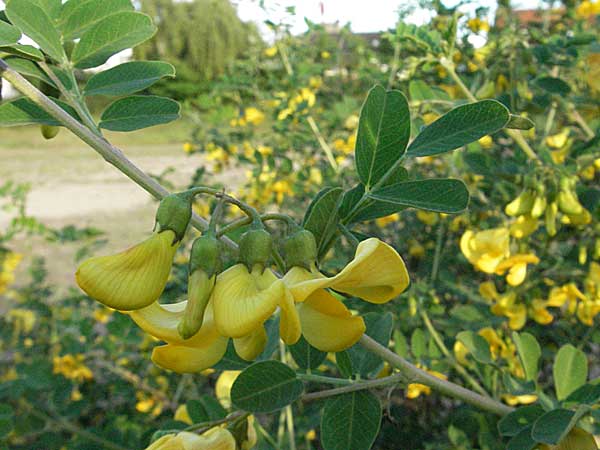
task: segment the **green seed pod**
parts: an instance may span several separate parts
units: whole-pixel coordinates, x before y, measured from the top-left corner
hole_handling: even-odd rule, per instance
[[[317,260],[317,247],[315,237],[310,231],[303,229],[293,234],[285,239],[283,246],[286,264],[288,270],[295,266],[299,266],[309,270],[311,266]]]
[[[521,194],[508,204],[506,205],[505,209],[505,213],[510,216],[515,216],[527,214],[531,211],[535,197],[534,193],[530,189],[526,189],[521,192]]]
[[[246,266],[250,272],[257,263],[264,267],[269,259],[272,248],[272,237],[266,230],[255,228],[244,233],[241,237],[239,242],[240,262],[246,265]]]
[[[205,312],[213,290],[216,280],[216,273],[209,277],[205,271],[199,269],[190,274],[188,281],[188,302],[182,319],[178,326],[178,332],[183,339],[189,339],[199,331],[202,326]]]
[[[548,235],[552,237],[556,235],[557,231],[556,223],[556,219],[558,211],[558,206],[556,202],[551,202],[553,203],[548,204],[545,213],[545,224]]]
[[[170,194],[161,200],[156,216],[156,222],[159,227],[159,232],[167,230],[173,231],[176,236],[176,242],[181,241],[186,231],[191,219],[192,211],[192,200],[193,196],[187,193]]]
[[[47,125],[42,125],[41,128],[41,133],[44,138],[48,140],[52,139],[57,136],[60,130],[60,127]]]

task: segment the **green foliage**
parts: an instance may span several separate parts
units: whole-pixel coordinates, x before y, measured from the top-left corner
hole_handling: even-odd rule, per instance
[[[172,100],[163,97],[151,96],[130,96],[116,101],[109,105],[102,115],[99,127],[114,131],[131,131],[173,121],[179,118],[180,107],[178,103]]]
[[[327,401],[324,407],[321,422],[322,442],[324,450],[343,450],[347,449],[368,450],[372,445],[379,430],[381,418],[381,407],[378,398],[371,393],[359,391],[335,397]]]
[[[569,344],[567,344],[559,349],[554,361],[553,372],[556,394],[558,400],[564,400],[572,393],[586,383],[588,372],[588,365],[586,355],[580,350]]]
[[[83,91],[84,95],[103,95],[116,96],[129,95],[145,89],[149,87],[164,77],[175,77],[175,68],[170,64],[158,61],[133,61],[124,63],[93,76],[89,79]]]
[[[231,395],[233,404],[243,410],[254,412],[270,412],[280,409],[296,400],[302,393],[304,388],[302,382],[298,380],[294,371],[286,365],[276,361],[263,361],[252,364],[241,373],[232,386]]]

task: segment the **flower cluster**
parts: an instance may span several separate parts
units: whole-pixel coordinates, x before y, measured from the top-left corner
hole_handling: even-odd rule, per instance
[[[237,354],[245,360],[253,360],[264,350],[267,338],[264,323],[278,310],[280,315],[280,337],[286,344],[294,344],[302,335],[314,347],[327,352],[341,351],[356,343],[365,330],[365,323],[361,317],[353,315],[341,300],[340,293],[378,304],[391,301],[407,288],[409,279],[403,260],[392,247],[375,238],[370,238],[359,243],[353,260],[335,276],[328,277],[320,272],[316,263],[316,241],[308,230],[297,230],[283,242],[288,270],[281,279],[266,265],[272,250],[272,237],[261,225],[254,224],[239,240],[240,256],[238,263],[220,273],[219,242],[210,233],[197,239],[192,246],[189,269],[188,300],[172,304],[160,304],[158,300],[166,284],[180,237],[178,228],[165,225],[169,221],[157,213],[159,229],[151,238],[118,255],[91,258],[81,265],[77,273],[78,285],[89,295],[105,305],[128,314],[144,331],[166,344],[154,348],[151,359],[160,366],[180,373],[201,371],[214,365],[222,358],[231,338]]]
[[[14,272],[22,259],[22,255],[17,253],[9,252],[8,251],[4,252],[0,248],[0,294],[4,293],[8,288],[15,280]]]

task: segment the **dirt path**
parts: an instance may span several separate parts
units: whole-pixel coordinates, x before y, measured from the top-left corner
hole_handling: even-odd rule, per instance
[[[67,135],[58,140],[47,142],[38,137],[36,129],[19,135],[15,130],[0,130],[0,185],[6,180],[31,184],[27,205],[27,213],[48,226],[58,228],[72,224],[78,227],[93,227],[104,231],[107,242],[100,253],[107,253],[125,248],[146,236],[152,229],[156,204],[148,194],[107,163],[93,151],[73,138]],[[175,171],[167,176],[168,180],[176,186],[181,187],[186,185],[197,168],[201,166],[203,161],[200,155],[187,156],[181,149],[181,143],[162,142],[159,132],[156,136],[157,145],[147,145],[144,141],[151,138],[148,134],[134,139],[135,145],[128,145],[119,134],[117,142],[130,159],[149,174],[158,175],[170,167]],[[44,255],[47,260],[50,280],[64,290],[73,285],[73,275],[76,264],[73,256],[82,243],[62,244],[51,243],[36,237],[21,237],[10,243],[12,249],[26,255],[25,267],[33,255]],[[10,219],[10,215],[0,209],[0,231],[4,228]],[[220,178],[236,185],[236,174],[229,173]]]

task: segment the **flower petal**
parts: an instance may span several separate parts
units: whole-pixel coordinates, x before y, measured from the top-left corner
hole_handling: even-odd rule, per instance
[[[128,314],[142,330],[156,338],[171,344],[194,347],[202,346],[207,341],[212,341],[219,335],[214,324],[212,303],[209,304],[206,310],[202,327],[195,335],[188,339],[183,339],[179,333],[178,329],[178,325],[183,317],[186,309],[187,301],[171,304],[160,304],[156,302],[142,309],[130,312]]]
[[[175,235],[172,231],[168,230],[163,232],[154,234],[147,240],[119,254],[92,258],[84,262],[77,270],[76,279],[79,286],[91,297],[109,307],[123,311],[128,311],[142,308],[149,305],[160,297],[167,282],[178,244],[173,245]]]
[[[250,333],[265,322],[273,313],[285,294],[285,287],[282,281],[277,279],[273,273],[267,269],[262,274],[257,266],[250,274],[244,265],[237,264],[219,275],[213,292],[214,312],[217,329],[222,335],[237,338],[243,337]]]
[[[373,303],[384,303],[393,299],[406,289],[409,283],[409,276],[402,258],[391,246],[375,238],[369,238],[358,245],[354,259],[336,276],[328,278],[317,272],[310,272],[300,268],[294,268],[283,278],[297,302],[301,302],[318,289],[331,288],[360,298]]]
[[[297,309],[296,310],[294,299],[291,293],[288,289],[285,289],[283,297],[281,298],[280,307],[281,311],[280,316],[280,337],[286,344],[291,345],[296,343],[299,339],[301,335],[301,324]]]
[[[154,348],[152,354],[152,361],[161,367],[179,373],[194,373],[199,372],[213,366],[222,358],[226,351],[228,339],[218,335],[215,339],[205,341],[202,346],[190,347],[170,344],[159,346]]]
[[[375,238],[370,238],[360,243],[357,248],[355,258],[337,275],[332,279],[331,288],[360,298],[373,303],[385,303],[395,298],[406,289],[409,284],[409,276],[404,262],[396,250],[387,244]]]
[[[338,300],[326,290],[318,290],[304,302],[297,305],[299,315],[302,326],[302,332],[306,340],[313,346],[323,351],[337,352],[348,348],[357,342],[366,329],[363,319],[359,316],[352,316],[351,312]]]
[[[264,350],[267,340],[267,333],[262,325],[251,333],[243,337],[234,339],[233,342],[236,353],[243,359],[249,361],[253,360]]]

